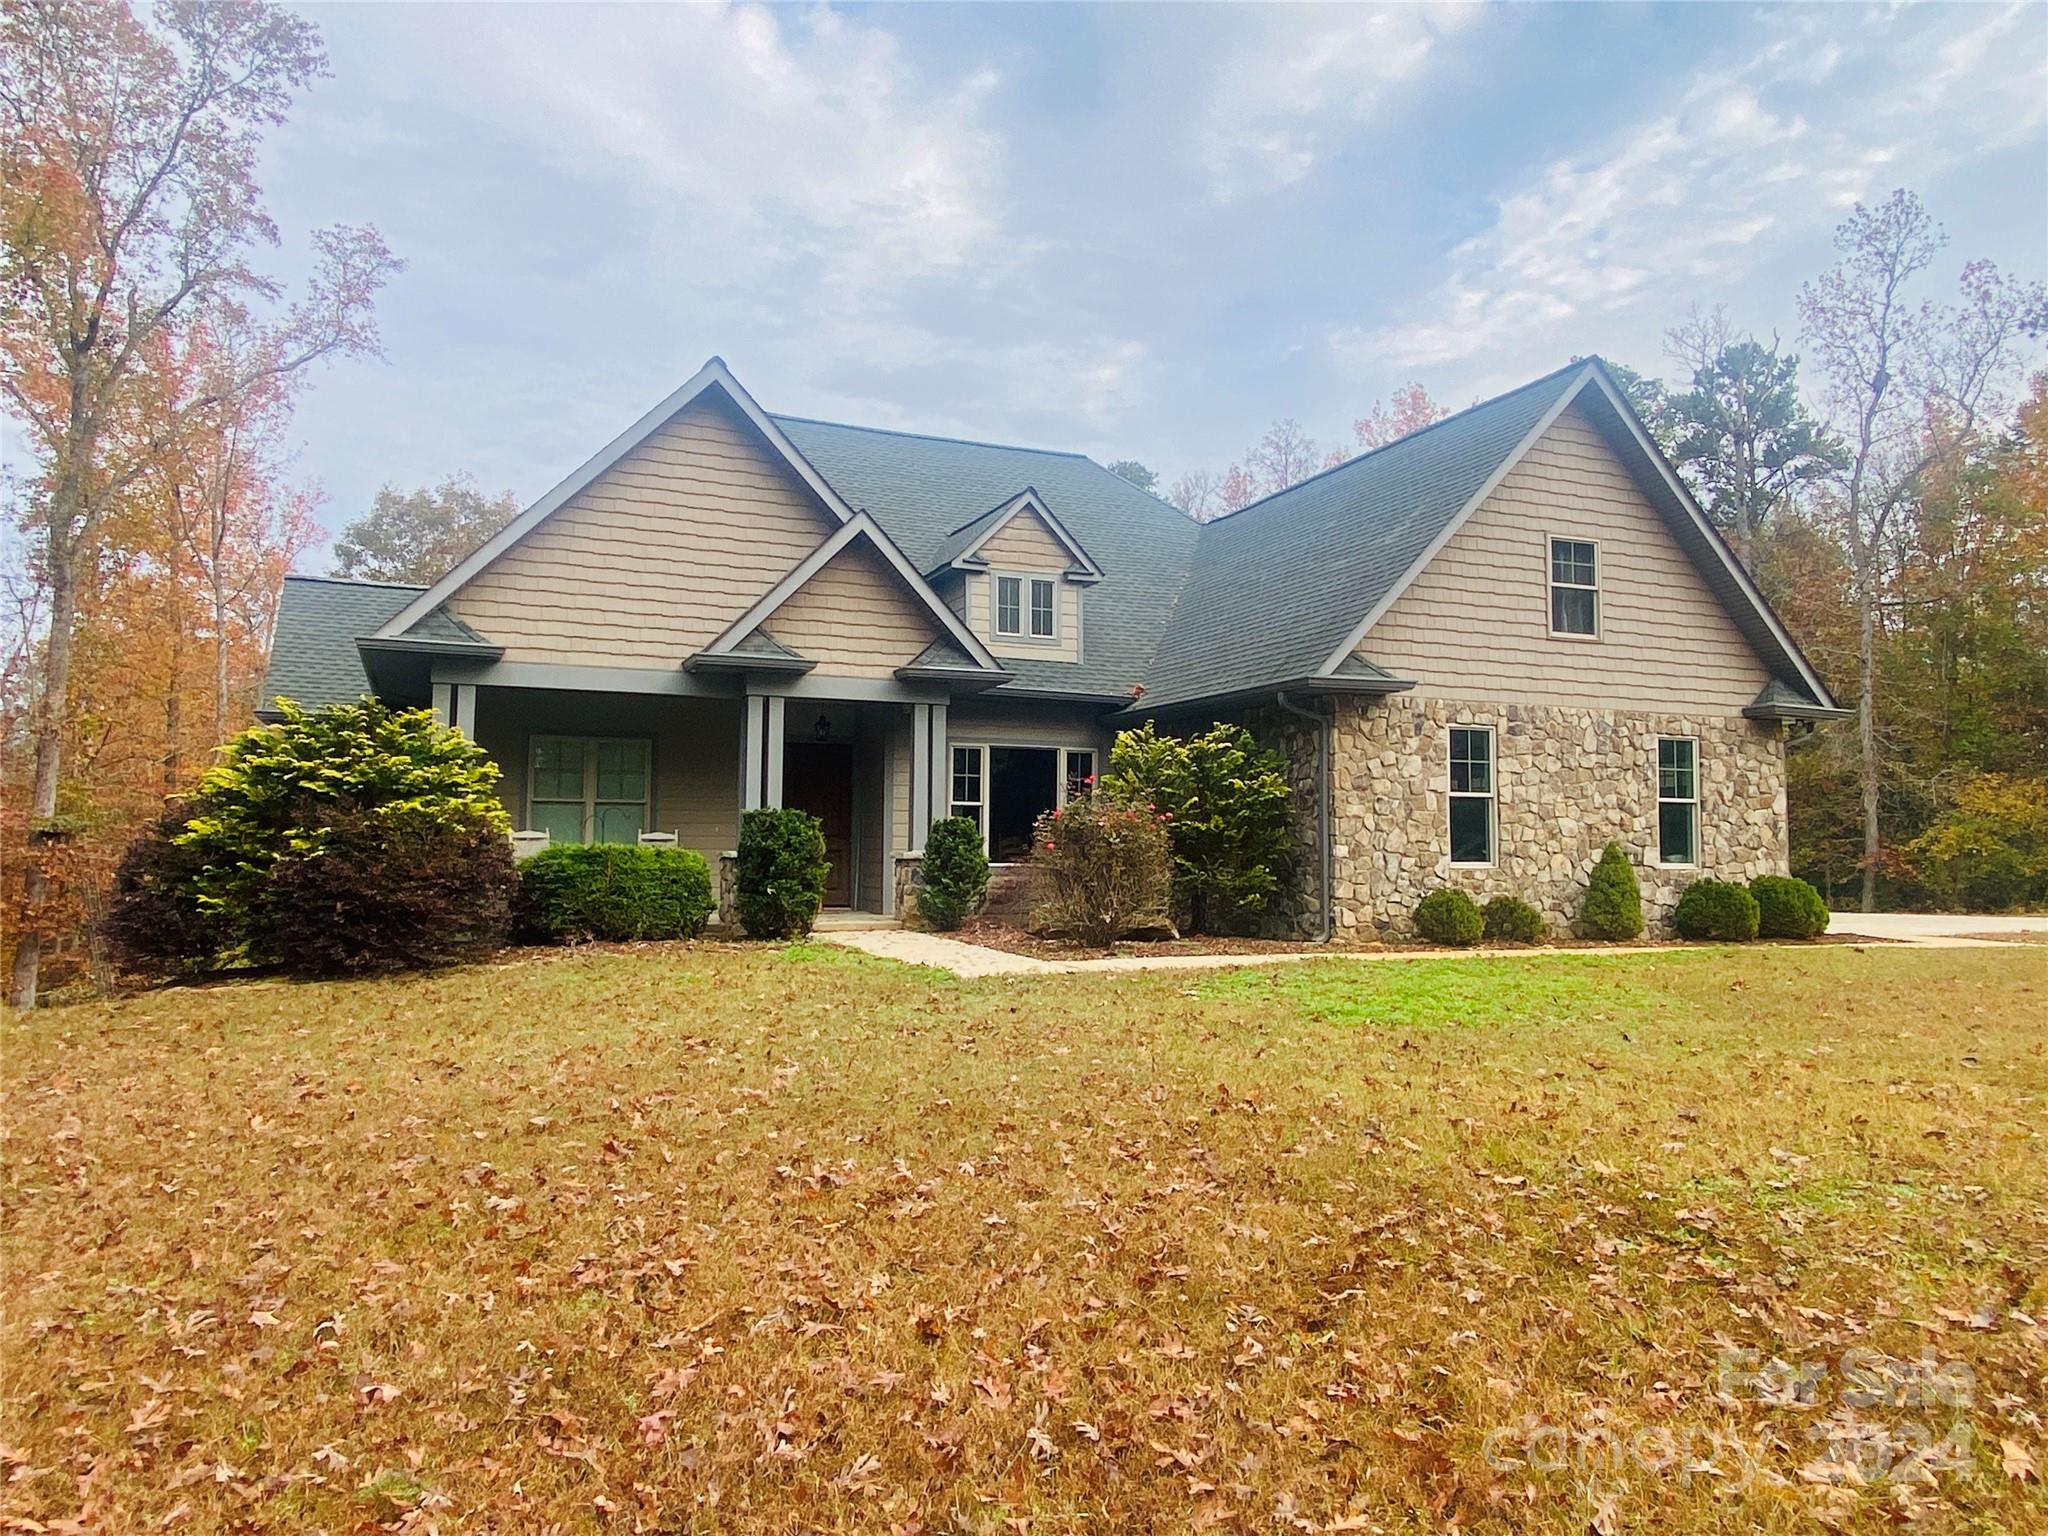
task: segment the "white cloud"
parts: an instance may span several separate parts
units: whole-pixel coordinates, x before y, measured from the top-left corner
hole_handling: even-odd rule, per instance
[[[1207,87],[1208,113],[1200,133],[1200,154],[1215,196],[1226,201],[1275,186],[1297,183],[1379,109],[1390,89],[1418,78],[1441,37],[1466,27],[1480,13],[1477,5],[1452,4],[1431,6],[1264,8],[1247,13],[1258,34],[1221,49]]]
[[[1836,37],[1820,37],[1810,15],[1742,62],[1708,68],[1680,89],[1673,106],[1617,133],[1587,154],[1553,163],[1498,199],[1492,225],[1448,252],[1443,279],[1399,323],[1333,331],[1332,350],[1356,364],[1397,371],[1497,360],[1509,367],[1568,336],[1583,350],[1618,316],[1645,306],[1673,314],[1698,295],[1730,284],[1783,239],[1828,227],[1852,204],[1900,181],[1926,177],[1962,153],[2037,131],[2045,111],[2037,60],[2018,50],[1998,51],[2022,12],[2015,6],[1955,35],[1952,11],[1885,20]]]

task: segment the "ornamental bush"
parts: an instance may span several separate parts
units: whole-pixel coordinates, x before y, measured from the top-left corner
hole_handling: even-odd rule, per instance
[[[329,819],[317,850],[286,856],[274,866],[269,889],[269,944],[288,973],[299,976],[329,976],[430,968],[481,957],[502,946],[508,935],[516,880],[510,843],[503,830],[475,821],[439,820],[413,812],[345,810]]]
[[[707,860],[691,849],[623,844],[564,845],[548,847],[519,863],[516,932],[526,942],[553,943],[693,938],[701,934],[716,904]]]
[[[1633,867],[1618,841],[1609,841],[1592,871],[1579,923],[1584,937],[1622,942],[1640,936],[1644,927],[1640,890]]]
[[[1681,936],[1689,939],[1744,943],[1757,937],[1759,925],[1759,903],[1743,885],[1705,877],[1687,885],[1671,915],[1671,927]]]
[[[917,898],[917,913],[928,926],[940,931],[956,929],[966,917],[978,910],[986,896],[990,870],[979,827],[967,817],[947,817],[931,824],[921,868],[921,883]]]
[[[1166,822],[1148,807],[1123,803],[1100,791],[1070,800],[1066,808],[1043,815],[1034,826],[1031,862],[1039,894],[1030,922],[1035,931],[1074,939],[1101,948],[1131,934],[1171,933],[1172,857]]]
[[[1534,906],[1514,896],[1502,895],[1490,899],[1482,908],[1483,934],[1486,939],[1531,944],[1542,942],[1547,929],[1543,916]]]
[[[1452,888],[1441,888],[1428,893],[1417,904],[1413,920],[1418,935],[1432,943],[1457,947],[1470,947],[1478,942],[1484,931],[1484,921],[1479,907],[1466,892]]]
[[[1750,881],[1749,890],[1759,909],[1758,935],[1767,938],[1807,939],[1825,933],[1830,921],[1829,910],[1816,888],[1805,880],[1787,876],[1765,875]]]
[[[787,939],[808,935],[821,907],[829,868],[820,819],[803,811],[787,808],[750,810],[742,816],[737,849],[734,902],[737,918],[750,938]]]
[[[156,976],[205,971],[219,954],[232,947],[232,938],[218,917],[200,908],[196,893],[204,859],[175,839],[185,828],[188,813],[176,801],[125,852],[118,866],[103,932],[118,955],[132,969]]]
[[[1139,730],[1121,732],[1112,746],[1103,791],[1118,802],[1154,809],[1166,823],[1171,847],[1174,902],[1193,932],[1218,932],[1261,912],[1286,871],[1292,852],[1290,789],[1282,759],[1261,747],[1244,727],[1219,723],[1199,735],[1183,738],[1160,733],[1150,721]]]
[[[409,951],[426,965],[474,951],[478,934],[503,933],[498,853],[510,823],[494,792],[499,770],[483,750],[425,710],[395,710],[368,698],[309,712],[281,700],[279,722],[252,727],[230,741],[195,790],[129,852],[106,927],[128,958],[150,969],[208,970],[236,964],[308,964],[327,975],[346,954],[367,958],[382,951],[390,934],[373,901],[345,899],[340,864],[307,869],[332,843],[346,842],[347,881],[414,912],[416,920],[446,927],[455,939],[445,955],[426,941]],[[409,877],[445,860],[455,861],[428,883],[444,902],[430,918],[400,887]],[[303,915],[283,908],[301,900],[329,902],[321,919],[330,930],[317,953],[303,942]]]

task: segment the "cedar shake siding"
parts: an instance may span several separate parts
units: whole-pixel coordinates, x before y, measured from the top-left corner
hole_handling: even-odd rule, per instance
[[[1427,565],[1364,638],[1357,654],[1398,676],[1414,679],[1419,696],[1482,700],[1739,714],[1771,677],[1605,440],[1576,408],[1566,411]],[[1549,540],[1554,536],[1589,541],[1598,545],[1599,634],[1593,639],[1555,637],[1549,631]]]
[[[669,668],[678,665],[722,632],[831,533],[836,522],[731,406],[706,397],[685,409],[461,588],[446,605],[456,616],[504,647],[506,661]]]
[[[787,648],[818,662],[820,674],[883,679],[916,657],[935,637],[936,631],[925,610],[871,549],[857,542],[845,548],[762,621],[761,627]]]

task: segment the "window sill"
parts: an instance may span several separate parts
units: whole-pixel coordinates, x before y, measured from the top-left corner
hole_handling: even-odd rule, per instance
[[[1547,637],[1553,640],[1557,640],[1580,643],[1597,643],[1603,638],[1598,632],[1587,634],[1554,630],[1550,630]]]

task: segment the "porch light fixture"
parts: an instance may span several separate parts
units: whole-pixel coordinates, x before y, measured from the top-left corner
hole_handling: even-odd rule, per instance
[[[820,743],[828,742],[831,734],[831,721],[827,714],[821,713],[818,717],[814,727],[814,738]]]

